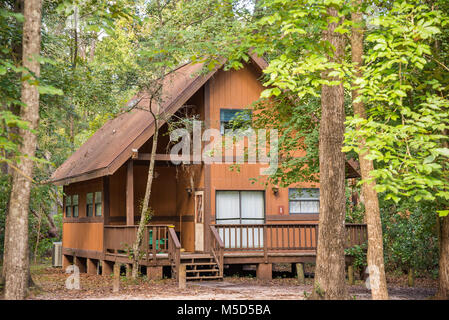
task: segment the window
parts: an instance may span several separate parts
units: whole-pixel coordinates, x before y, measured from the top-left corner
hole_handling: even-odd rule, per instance
[[[93,193],[87,193],[86,198],[86,213],[87,217],[91,217],[93,214]]]
[[[251,121],[251,110],[245,109],[220,109],[220,131],[223,136],[226,129],[236,129],[240,128],[247,127],[249,122]]]
[[[102,214],[102,193],[100,192],[95,192],[95,216],[101,216]]]
[[[289,210],[290,214],[319,214],[319,188],[289,188]]]
[[[264,224],[264,191],[216,191],[216,220],[217,224]]]
[[[77,217],[79,216],[78,203],[78,195],[73,195],[72,198],[72,205],[73,217]]]
[[[71,217],[72,215],[72,207],[71,196],[66,196],[65,203],[65,209],[66,217]]]
[[[265,220],[264,205],[264,191],[216,191],[216,224],[250,224],[254,225],[263,224]],[[263,248],[263,227],[251,226],[248,228],[219,228],[219,234],[224,243],[226,248]]]

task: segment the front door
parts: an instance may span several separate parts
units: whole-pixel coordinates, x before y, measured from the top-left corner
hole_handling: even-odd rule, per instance
[[[194,202],[195,208],[195,251],[204,251],[204,192],[202,191],[196,191],[195,194],[195,204]]]

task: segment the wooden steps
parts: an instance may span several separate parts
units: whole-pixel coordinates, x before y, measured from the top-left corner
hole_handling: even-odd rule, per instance
[[[181,264],[185,264],[186,268],[186,280],[194,281],[211,280],[218,280],[224,278],[220,274],[220,270],[213,256],[209,254],[198,254],[185,254],[181,255]]]

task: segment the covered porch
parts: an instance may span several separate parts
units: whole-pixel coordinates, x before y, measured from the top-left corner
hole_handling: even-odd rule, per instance
[[[157,153],[156,158],[153,181],[149,206],[151,210],[148,223],[153,227],[148,226],[145,234],[147,238],[144,242],[151,246],[155,238],[155,249],[167,250],[169,229],[174,232],[183,252],[203,251],[203,247],[194,243],[204,231],[204,226],[202,222],[202,230],[198,230],[198,221],[204,222],[204,217],[202,213],[204,189],[203,167],[200,163],[186,167],[173,165],[167,154]],[[105,177],[106,185],[103,189],[109,193],[105,198],[105,206],[107,206],[104,217],[104,241],[105,249],[123,250],[117,246],[122,240],[127,244],[131,243],[141,218],[142,205],[147,183],[150,153],[136,151],[134,156],[129,160],[111,176]],[[195,219],[195,214],[201,214],[200,220]]]

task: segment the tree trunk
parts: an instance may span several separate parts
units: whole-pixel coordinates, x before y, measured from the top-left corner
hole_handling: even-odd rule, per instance
[[[149,202],[151,194],[152,182],[153,182],[154,172],[155,156],[157,151],[158,131],[158,123],[159,125],[157,114],[153,113],[151,104],[153,97],[150,97],[150,104],[149,108],[154,120],[155,130],[153,137],[151,155],[149,168],[146,189],[142,207],[141,216],[135,242],[133,245],[133,257],[132,278],[136,280],[138,273],[138,264],[140,253],[140,247],[142,243],[143,237],[149,214]],[[157,235],[153,234],[153,245],[155,245],[156,241],[154,238]]]
[[[438,225],[439,253],[439,278],[438,291],[435,298],[442,299],[449,299],[449,216],[444,217],[438,218]],[[443,144],[444,148],[449,148],[449,144],[446,140]],[[443,133],[449,137],[449,130],[445,129]],[[447,206],[446,209],[449,209]]]
[[[438,291],[435,298],[442,299],[449,299],[449,216],[439,218],[439,280]]]
[[[383,300],[388,299],[388,293],[385,274],[382,229],[379,205],[378,196],[375,189],[376,183],[374,179],[372,182],[362,184],[362,190],[365,207],[365,215],[368,232],[368,244],[367,261],[370,278],[370,283],[372,299],[377,300]],[[352,28],[351,45],[352,61],[355,66],[357,76],[361,78],[362,74],[360,68],[363,64],[363,39],[364,35],[363,28],[363,17],[360,10],[363,0],[353,0],[353,6],[359,9],[352,13],[352,20],[353,24]],[[362,180],[368,180],[370,177],[370,172],[374,170],[373,161],[365,158],[369,151],[361,152],[359,156],[361,175]],[[365,106],[363,102],[354,102],[359,95],[358,90],[353,90],[352,94],[354,114],[362,118],[366,118]],[[365,147],[365,140],[361,139],[358,146],[362,151]]]
[[[22,41],[13,41],[12,45],[13,61],[18,64],[22,62]],[[16,0],[14,3],[14,7],[13,11],[16,13],[23,13],[24,5],[24,0]],[[20,116],[20,105],[12,104],[10,107],[10,111],[16,116]],[[8,214],[8,209],[6,210],[5,225],[5,233],[4,238],[7,239],[9,233]],[[6,277],[6,266],[5,261],[3,265],[1,277],[2,278],[0,282],[4,282]],[[10,182],[13,173],[13,169],[5,163],[6,168],[6,172],[10,177]],[[10,132],[15,135],[19,136],[19,131],[18,127],[9,128]],[[5,260],[8,248],[7,249],[6,241],[4,241],[3,262]],[[7,153],[6,157],[13,157],[14,155],[10,153]],[[10,193],[7,204],[7,208],[9,206]],[[1,171],[4,171],[3,166]],[[16,22],[20,24],[20,22]]]
[[[347,299],[347,293],[345,281],[345,256],[344,252],[345,234],[345,156],[341,151],[343,142],[345,113],[344,108],[344,94],[343,83],[331,86],[323,85],[321,95],[321,103],[322,115],[320,124],[319,141],[320,187],[320,205],[319,226],[315,281],[311,299]],[[335,49],[334,55],[328,57],[329,61],[341,62],[344,52],[344,39],[342,35],[334,31],[342,22],[343,17],[337,22],[329,23],[328,29],[323,32],[323,40],[329,42]],[[338,10],[330,7],[326,10],[329,17],[338,17]],[[331,80],[342,80],[328,77],[328,72],[333,70],[327,70],[322,77]]]
[[[9,230],[8,237],[5,241],[8,248],[5,261],[6,267],[5,299],[25,299],[29,273],[28,222],[28,215],[33,165],[33,161],[28,157],[33,157],[36,149],[37,137],[32,131],[20,129],[19,133],[22,140],[19,150],[20,154],[28,156],[23,158],[16,165],[20,171],[13,172],[12,189],[10,199],[8,217]],[[25,1],[24,14],[23,41],[23,65],[39,78],[40,72],[40,65],[36,58],[40,53],[41,8],[42,4],[41,0]],[[30,129],[36,130],[38,126],[39,114],[39,93],[36,85],[31,85],[26,81],[22,81],[21,100],[26,106],[21,109],[21,118],[29,122]]]

